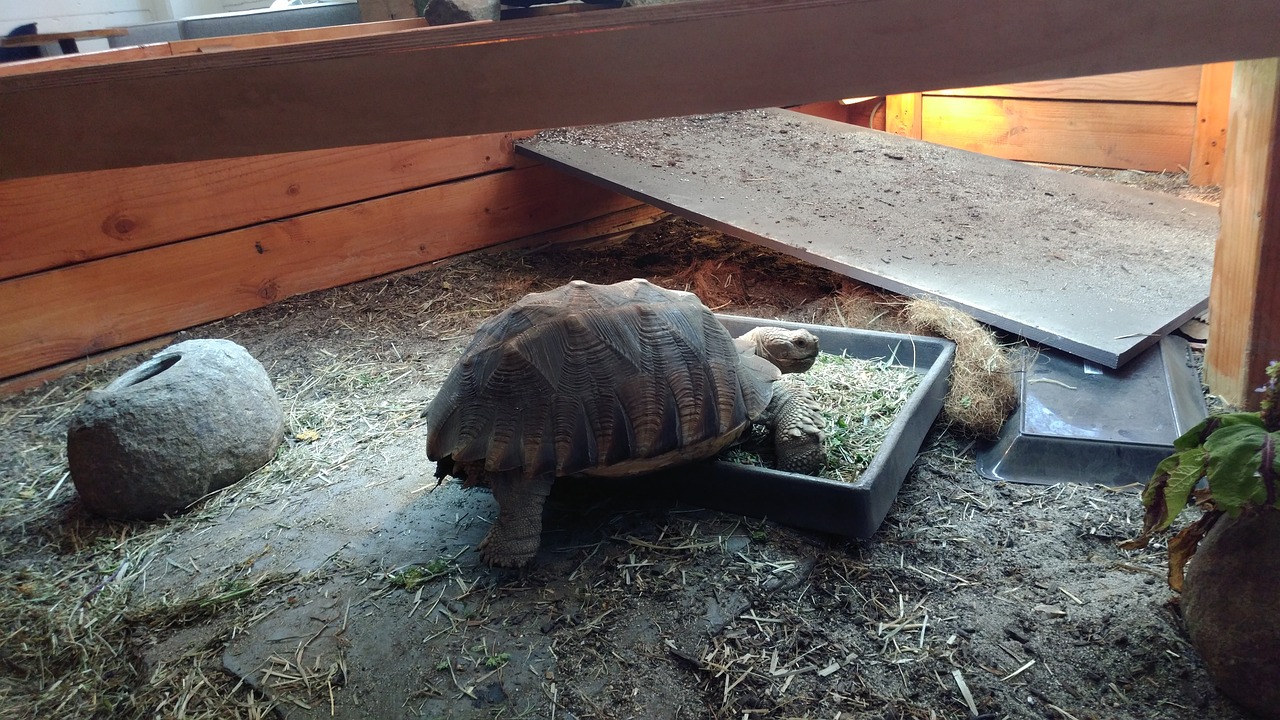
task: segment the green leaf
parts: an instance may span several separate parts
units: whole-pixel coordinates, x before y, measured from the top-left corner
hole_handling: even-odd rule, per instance
[[[1142,501],[1145,507],[1142,531],[1138,536],[1119,545],[1123,550],[1136,550],[1146,547],[1154,534],[1167,528],[1187,504],[1193,490],[1203,475],[1205,456],[1203,449],[1195,447],[1170,455],[1160,462],[1143,492]]]
[[[1233,516],[1237,515],[1243,505],[1250,503],[1262,504],[1266,497],[1266,491],[1259,474],[1262,458],[1262,448],[1268,434],[1262,427],[1260,421],[1256,424],[1246,423],[1220,426],[1204,443],[1204,449],[1208,453],[1207,478],[1215,506]]]
[[[1246,412],[1210,416],[1186,432],[1173,442],[1175,450],[1186,450],[1202,446],[1213,435],[1222,428],[1240,425],[1254,425],[1260,428],[1263,427],[1261,417],[1258,413]]]
[[[1143,501],[1148,507],[1149,514],[1153,507],[1158,507],[1161,511],[1159,516],[1148,518],[1148,526],[1152,532],[1166,529],[1188,503],[1190,495],[1204,474],[1206,456],[1205,451],[1199,448],[1192,448],[1169,456],[1158,465],[1152,480],[1144,491]],[[1153,505],[1157,495],[1160,504]],[[1160,482],[1155,481],[1163,476]]]

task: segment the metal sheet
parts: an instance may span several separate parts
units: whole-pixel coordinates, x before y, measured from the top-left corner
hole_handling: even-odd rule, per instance
[[[988,324],[1116,369],[1206,306],[1218,223],[1216,207],[1066,173],[1016,163],[782,110],[764,110],[550,131],[520,143],[519,152],[734,236],[774,248],[873,285],[909,295],[934,297],[962,309]]]

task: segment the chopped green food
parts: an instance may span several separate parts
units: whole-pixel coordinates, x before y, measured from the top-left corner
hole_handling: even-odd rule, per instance
[[[820,477],[846,482],[855,481],[867,467],[881,446],[894,420],[921,382],[921,376],[912,370],[880,359],[869,360],[821,352],[809,372],[788,376],[788,381],[801,382],[825,412],[826,458]],[[773,449],[764,428],[754,427],[751,437],[721,454],[720,459],[747,465],[772,466]]]
[[[450,568],[449,561],[442,559],[436,559],[424,566],[411,565],[392,573],[388,577],[388,582],[395,587],[399,587],[407,591],[413,591],[423,584],[447,573]]]

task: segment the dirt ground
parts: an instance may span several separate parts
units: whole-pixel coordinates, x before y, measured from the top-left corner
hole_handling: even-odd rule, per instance
[[[806,265],[675,220],[605,245],[476,255],[415,272],[292,299],[180,335],[235,339],[265,364],[285,405],[290,437],[272,464],[178,519],[155,523],[109,523],[84,516],[65,473],[65,420],[84,395],[150,355],[127,356],[0,401],[0,620],[0,717],[581,718],[1055,718],[1085,720],[1245,717],[1214,691],[1184,632],[1164,579],[1162,548],[1123,553],[1115,543],[1137,533],[1141,512],[1135,492],[1085,486],[1018,486],[987,481],[974,474],[973,441],[937,424],[881,530],[868,542],[814,534],[756,519],[679,506],[652,496],[555,496],[549,506],[542,551],[526,572],[481,567],[474,549],[496,508],[488,493],[437,483],[425,456],[422,411],[477,324],[520,296],[576,278],[607,282],[637,276],[698,292],[719,311],[896,330],[901,303]]]

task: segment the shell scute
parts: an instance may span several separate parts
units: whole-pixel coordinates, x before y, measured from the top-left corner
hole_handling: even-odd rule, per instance
[[[454,464],[483,462],[484,473],[530,478],[567,475],[667,455],[738,430],[768,402],[770,378],[754,378],[741,369],[739,353],[727,331],[693,294],[664,289],[639,279],[607,286],[576,282],[547,292],[528,295],[511,308],[483,324],[428,409],[428,456],[434,460],[448,459]]]

